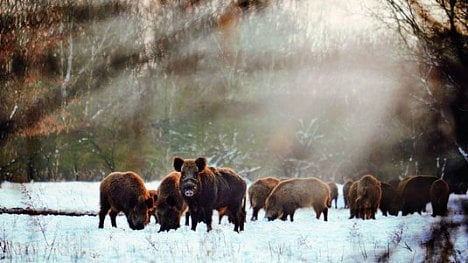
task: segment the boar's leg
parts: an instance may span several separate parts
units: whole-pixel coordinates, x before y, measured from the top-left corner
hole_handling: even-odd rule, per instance
[[[328,221],[328,208],[325,207],[322,212],[323,212],[324,217],[324,221]]]
[[[313,207],[314,210],[316,214],[316,219],[319,219],[321,215],[322,211],[321,209],[320,211],[318,207]]]
[[[383,216],[387,216],[387,210],[386,209],[382,209],[382,212]]]
[[[213,208],[205,208],[204,211],[205,218],[205,222],[207,226],[207,232],[211,231],[212,229],[212,222]]]
[[[199,212],[195,210],[191,210],[190,212],[191,222],[192,223],[191,230],[196,231],[196,227],[199,221],[198,222],[199,218],[198,216]]]
[[[189,226],[190,213],[188,210],[185,214],[185,225],[188,226]]]
[[[347,219],[353,219],[355,216],[355,209],[350,208],[350,217]]]
[[[232,221],[234,224],[234,231],[237,232],[242,231],[244,230],[245,212],[241,207],[237,207],[233,206],[235,207],[229,207],[227,211],[228,211],[231,216],[232,214]]]
[[[112,228],[113,227],[117,227],[116,224],[116,217],[119,212],[119,211],[113,209],[112,208],[109,214],[109,215],[111,219]]]
[[[253,209],[253,213],[251,219],[251,221],[255,221],[259,218],[258,217],[259,208],[255,207]]]
[[[292,211],[290,214],[290,221],[293,222],[294,221],[294,217],[295,211]]]
[[[283,212],[280,218],[280,220],[285,221],[287,220],[288,213],[287,212]]]
[[[104,224],[105,217],[107,214],[110,208],[110,205],[107,203],[101,201],[101,208],[99,214],[99,224],[98,228],[103,228]]]
[[[239,221],[240,225],[240,231],[244,231],[244,224],[246,221],[246,211],[243,209],[241,209],[241,213],[240,222]]]

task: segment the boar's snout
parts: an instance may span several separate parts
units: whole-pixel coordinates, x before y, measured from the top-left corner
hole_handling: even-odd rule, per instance
[[[190,197],[194,196],[197,190],[197,184],[192,181],[184,181],[186,182],[182,182],[182,192],[184,196]]]
[[[135,222],[131,220],[127,220],[130,228],[133,230],[140,230],[144,229],[145,225],[145,223],[143,222]]]

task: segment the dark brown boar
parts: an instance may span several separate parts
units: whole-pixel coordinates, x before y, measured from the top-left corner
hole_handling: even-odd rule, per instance
[[[381,182],[371,175],[364,175],[351,186],[350,195],[350,218],[354,217],[365,219],[375,219],[375,214],[379,206],[381,197]]]
[[[349,205],[348,196],[351,186],[353,183],[353,181],[351,180],[347,180],[344,185],[343,188],[343,196],[344,204],[344,208],[349,208]]]
[[[227,207],[226,213],[231,217],[234,224],[234,231],[238,232],[244,230],[245,214],[246,182],[233,170],[229,168],[218,168],[208,167],[206,159],[201,157],[195,160],[191,159],[184,160],[179,157],[174,157],[174,166],[175,170],[181,172],[180,183],[180,191],[189,207],[192,225],[191,229],[195,231],[198,222],[205,222],[207,225],[207,231],[211,231],[212,227],[212,219],[213,209]]]
[[[178,229],[180,226],[180,221],[182,216],[187,210],[187,206],[182,195],[180,191],[179,184],[180,178],[181,176],[179,172],[171,172],[162,179],[158,187],[157,191],[156,210],[156,214],[158,222],[161,226],[159,232],[164,231],[168,231],[172,229]]]
[[[121,210],[125,214],[130,228],[134,230],[141,230],[149,221],[149,216],[148,209],[152,208],[154,204],[153,199],[145,186],[143,179],[138,174],[128,171],[130,172],[114,172],[105,177],[100,185],[100,201],[99,224],[99,228],[103,228],[105,217],[109,211],[112,226],[116,228],[116,216]]]
[[[438,179],[432,183],[430,190],[430,194],[432,209],[433,211],[432,216],[434,217],[439,215],[440,216],[446,216],[447,214],[447,206],[450,192],[449,185],[442,179]]]
[[[331,182],[327,182],[328,185],[330,189],[331,193],[331,198],[332,202],[334,199],[335,204],[335,208],[337,208],[338,192],[338,188],[335,182],[329,181]]]
[[[434,176],[426,176],[423,175],[419,176],[410,176],[406,177],[400,182],[397,190],[399,201],[399,208],[402,212],[403,216],[417,212],[420,214],[424,211],[427,203],[430,202],[430,188],[433,182],[437,180],[438,178]]]
[[[254,221],[258,219],[258,214],[259,210],[265,207],[265,202],[268,196],[276,185],[281,181],[277,178],[273,177],[264,177],[266,178],[261,178],[252,183],[248,189],[248,193],[250,204],[253,209],[253,213],[250,221]]]
[[[312,207],[316,213],[316,217],[318,220],[323,212],[324,217],[324,221],[328,221],[328,208],[331,207],[331,199],[329,186],[318,178],[310,177],[312,178],[295,178],[282,181],[274,188],[266,200],[265,206],[266,216],[270,221],[279,218],[286,221],[288,214],[293,222],[296,209],[303,208]]]
[[[389,183],[381,182],[382,196],[380,203],[379,209],[381,210],[383,215],[386,216],[389,214],[395,216],[397,216],[399,212],[397,201],[397,192],[395,188],[390,184]]]

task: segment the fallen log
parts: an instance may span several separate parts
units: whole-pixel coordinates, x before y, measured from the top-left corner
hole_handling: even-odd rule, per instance
[[[97,216],[97,213],[93,211],[83,211],[85,212],[77,211],[53,210],[54,209],[44,209],[22,208],[12,208],[0,207],[0,214],[19,214],[35,216],[38,215],[51,215],[72,216]]]

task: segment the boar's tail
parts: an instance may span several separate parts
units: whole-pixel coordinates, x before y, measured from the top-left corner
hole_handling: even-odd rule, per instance
[[[246,195],[244,195],[242,208],[244,212],[245,210],[246,212]]]
[[[327,207],[330,208],[331,208],[331,207],[332,203],[331,205],[332,199],[331,198],[331,194],[329,194],[327,200]]]

